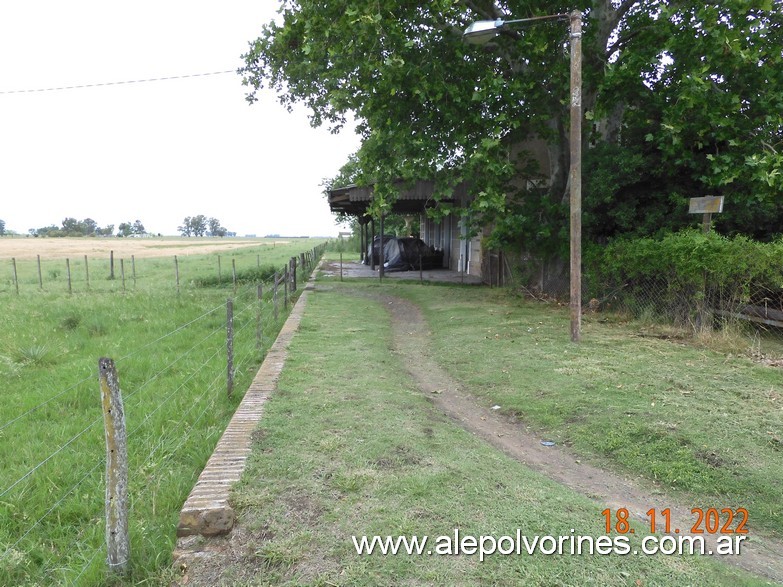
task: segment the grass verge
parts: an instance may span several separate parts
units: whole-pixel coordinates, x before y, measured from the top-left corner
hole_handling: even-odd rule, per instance
[[[520,529],[524,535],[603,535],[602,507],[530,471],[435,412],[429,399],[414,388],[396,357],[390,354],[389,318],[380,302],[341,294],[346,290],[378,287],[334,284],[320,287],[311,297],[277,390],[267,405],[252,460],[231,496],[248,539],[242,553],[209,582],[224,585],[588,585],[680,585],[687,584],[746,585],[765,584],[735,570],[696,557],[591,556],[493,556],[480,563],[478,556],[358,556],[350,537],[366,535],[452,535],[456,527],[464,535],[509,535]],[[473,295],[470,289],[438,288],[436,297],[431,288],[384,285],[383,292],[405,293],[438,308],[463,309],[459,302],[497,310],[499,301]],[[454,347],[470,349],[461,341]]]
[[[179,294],[173,289],[169,275],[154,270],[157,259],[144,259],[144,273],[139,262],[139,289],[131,289],[75,288],[73,295],[51,289],[21,288],[20,294],[0,292],[0,322],[5,326],[0,337],[0,506],[0,585],[97,585],[149,583],[170,567],[179,511],[286,316],[280,292],[278,320],[274,319],[269,288],[264,291],[264,302],[259,304],[255,285],[198,287],[193,279],[184,280]],[[128,430],[131,574],[123,579],[108,576],[105,563],[104,482],[105,446],[97,372],[98,357],[116,359]],[[226,390],[226,298],[234,298],[234,344],[235,392],[229,399]],[[211,275],[217,265],[215,255],[191,256],[185,265],[195,274]],[[253,249],[237,251],[238,266],[257,266],[259,257]],[[276,247],[280,271],[292,252],[291,248]],[[257,335],[259,312],[264,329],[260,347]]]

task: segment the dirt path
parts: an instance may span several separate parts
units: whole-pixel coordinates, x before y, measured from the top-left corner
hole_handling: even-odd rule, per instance
[[[645,489],[643,481],[634,481],[581,462],[574,455],[560,447],[546,447],[541,444],[542,439],[529,433],[521,423],[478,404],[470,394],[440,366],[428,352],[431,347],[428,326],[419,308],[405,299],[384,296],[383,300],[391,315],[394,337],[394,350],[421,391],[431,397],[435,405],[467,430],[482,438],[516,460],[554,480],[598,502],[601,509],[626,507],[633,517],[647,521],[645,512],[652,508],[661,511],[665,508],[671,509],[671,527],[681,529],[690,528],[694,522],[691,506],[675,503],[675,501]],[[778,541],[761,537],[751,529],[751,536],[743,543],[741,556],[723,556],[723,561],[783,584],[783,545]],[[715,537],[704,534],[708,548],[715,550]],[[680,535],[688,535],[683,529]]]

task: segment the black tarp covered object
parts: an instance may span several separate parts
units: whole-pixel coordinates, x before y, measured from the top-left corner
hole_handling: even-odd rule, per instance
[[[401,238],[383,236],[384,248],[384,271],[397,271],[416,270],[420,268],[419,263],[421,259],[421,269],[442,268],[443,255],[442,251],[437,251],[424,243],[421,239],[413,237]],[[371,247],[368,247],[368,258],[372,255],[376,264],[380,264],[380,236],[376,236]]]

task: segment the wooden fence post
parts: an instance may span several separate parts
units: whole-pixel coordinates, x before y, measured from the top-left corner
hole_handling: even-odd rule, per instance
[[[297,257],[292,257],[290,261],[290,268],[291,284],[290,293],[293,294],[297,289]]]
[[[226,330],[227,366],[227,394],[230,399],[232,394],[234,385],[233,346],[234,341],[233,320],[233,300],[229,297],[226,304],[227,312]]]
[[[39,289],[43,289],[42,277],[41,262],[40,255],[37,255],[38,280],[39,282]]]
[[[125,425],[124,410],[116,368],[113,360],[108,358],[99,358],[99,373],[102,407],[105,429],[106,453],[106,488],[105,499],[107,564],[112,572],[124,574],[129,570],[130,552],[128,514],[128,481],[127,436]]]
[[[263,336],[262,314],[263,306],[263,285],[259,284],[257,287],[257,311],[256,348],[260,350],[262,348]]]
[[[278,320],[278,288],[279,284],[278,273],[276,270],[274,274],[273,298],[274,323],[277,324]]]
[[[126,291],[126,282],[125,277],[124,262],[124,258],[121,258],[120,261],[121,276],[122,286],[122,290],[124,294]]]
[[[135,255],[132,255],[131,257],[132,273],[132,277],[134,289],[135,289],[136,285],[136,274],[135,259]]]
[[[12,260],[13,276],[13,280],[15,287],[16,294],[18,295],[19,293],[18,277],[16,263],[16,259],[12,257],[11,262]]]
[[[114,252],[112,249],[110,252],[110,274],[109,278],[110,280],[114,280],[115,279],[114,266]]]
[[[180,284],[179,275],[178,260],[176,255],[174,255],[175,275],[177,292],[179,295],[180,291]]]
[[[72,283],[70,266],[70,262],[68,258],[66,258],[66,271],[67,275],[68,291],[69,294],[72,294]]]
[[[290,275],[287,269],[285,273],[284,286],[284,309],[287,310],[288,306],[289,285]]]
[[[89,289],[90,287],[89,276],[88,257],[85,253],[84,258],[85,266],[85,270],[86,288]]]

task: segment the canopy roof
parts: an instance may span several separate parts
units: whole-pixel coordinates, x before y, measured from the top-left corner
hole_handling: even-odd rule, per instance
[[[467,191],[464,184],[457,185],[449,199],[434,200],[434,182],[419,180],[413,186],[402,188],[402,182],[397,200],[393,204],[391,212],[399,214],[414,214],[422,212],[427,208],[434,207],[440,202],[451,203],[463,199]],[[361,217],[365,215],[372,200],[374,190],[372,186],[359,186],[352,185],[329,190],[328,195],[329,206],[332,212]]]

